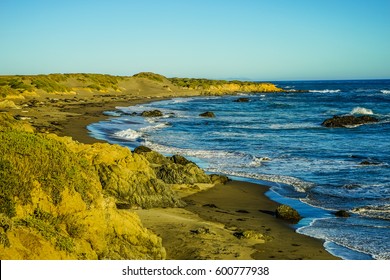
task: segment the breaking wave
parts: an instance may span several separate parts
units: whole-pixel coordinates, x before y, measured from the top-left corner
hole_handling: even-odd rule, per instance
[[[342,91],[339,89],[334,90],[328,89],[324,89],[326,90],[309,90],[309,92],[316,93],[338,93]]]
[[[371,109],[367,109],[363,107],[356,107],[349,113],[353,115],[355,114],[366,115],[372,115],[374,114],[372,110]]]

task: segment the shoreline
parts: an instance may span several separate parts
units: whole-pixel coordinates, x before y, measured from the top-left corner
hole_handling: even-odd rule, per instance
[[[218,185],[207,190],[201,191],[182,198],[188,205],[183,208],[161,208],[131,211],[137,213],[140,217],[143,225],[162,237],[163,245],[166,249],[168,259],[273,259],[279,260],[298,259],[339,259],[325,250],[322,240],[317,239],[297,233],[289,224],[270,215],[279,204],[269,198],[264,194],[270,187],[241,181],[234,181],[224,185]],[[151,97],[145,95],[136,97],[123,95],[113,100],[111,96],[101,97],[97,100],[85,102],[88,95],[73,97],[73,101],[61,105],[61,107],[53,106],[38,106],[26,111],[39,132],[52,132],[60,136],[69,136],[80,143],[91,144],[105,141],[96,139],[90,136],[87,129],[87,125],[111,118],[103,114],[104,111],[109,111],[120,105],[125,107],[165,99],[190,96],[161,96]],[[249,237],[242,237],[245,232],[249,232]],[[20,113],[20,109],[15,109],[13,113]],[[206,207],[207,203],[216,207]]]

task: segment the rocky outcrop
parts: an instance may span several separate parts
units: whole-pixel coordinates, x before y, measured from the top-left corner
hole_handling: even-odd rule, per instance
[[[198,115],[202,117],[214,118],[215,116],[216,115],[212,112],[208,111],[200,114]]]
[[[134,191],[135,195],[146,193],[144,204],[154,203],[154,196],[169,196],[170,192],[165,189],[166,185],[160,180],[161,187],[156,187],[152,180],[157,180],[146,159],[138,155],[134,157],[122,148],[106,144],[95,145],[84,145],[62,137],[32,133],[30,128],[18,125],[16,120],[6,117],[0,119],[0,127],[6,127],[0,134],[0,184],[1,188],[0,205],[0,259],[164,259],[166,254],[160,238],[142,226],[141,222],[136,214],[116,209],[116,197],[110,196],[108,186],[117,188],[118,195],[127,192],[121,189],[127,186]],[[129,186],[122,181],[132,177],[133,171],[139,178],[139,185]],[[138,173],[137,168],[144,170],[145,174]],[[14,121],[16,129],[11,129]]]
[[[322,126],[333,128],[348,127],[352,127],[364,124],[373,123],[375,123],[379,121],[378,119],[372,116],[366,116],[368,115],[360,116],[347,115],[345,116],[335,116],[329,119],[325,120],[322,124]]]
[[[211,183],[210,177],[201,169],[194,163],[179,155],[175,155],[171,157],[166,157],[154,151],[144,152],[141,153],[149,162],[155,173],[156,177],[162,181],[167,184],[184,184],[207,183]]]
[[[345,218],[350,217],[350,216],[349,212],[348,212],[344,210],[341,210],[337,211],[333,214],[338,217],[342,217]]]
[[[301,218],[301,217],[297,211],[291,207],[287,205],[282,205],[278,206],[275,212],[276,217],[287,221],[293,223],[298,223]]]
[[[163,113],[159,110],[153,110],[149,111],[143,111],[140,115],[143,117],[159,117],[163,116]]]

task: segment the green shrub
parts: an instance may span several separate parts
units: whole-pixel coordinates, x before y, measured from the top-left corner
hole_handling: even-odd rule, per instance
[[[88,183],[86,177],[88,177],[89,167],[83,166],[80,162],[81,160],[62,143],[46,136],[23,132],[11,131],[0,132],[0,212],[5,214],[10,217],[14,216],[15,212],[14,197],[18,197],[22,204],[26,204],[31,201],[30,192],[35,180],[39,182],[42,188],[51,198],[54,204],[60,203],[62,199],[61,194],[63,190],[67,187],[80,193],[84,201],[89,204],[91,201],[88,190]]]

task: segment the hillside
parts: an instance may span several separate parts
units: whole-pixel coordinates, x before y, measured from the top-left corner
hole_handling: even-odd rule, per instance
[[[202,183],[211,184],[214,177],[209,177],[193,163],[182,160],[177,163],[177,157],[167,158],[153,151],[142,151],[135,153],[124,147],[102,143],[90,145],[79,143],[68,137],[59,137],[53,134],[36,133],[28,123],[16,120],[7,113],[0,113],[0,259],[165,259],[165,250],[162,246],[161,238],[143,227],[137,215],[127,209],[145,209],[153,207],[179,207],[185,205],[174,191],[175,183],[180,183],[179,187],[191,189],[194,184]]]

